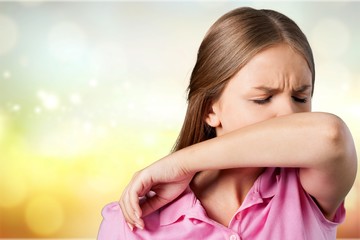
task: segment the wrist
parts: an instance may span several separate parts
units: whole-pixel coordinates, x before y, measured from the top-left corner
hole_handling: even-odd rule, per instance
[[[189,153],[188,155],[189,147],[177,151],[175,152],[171,155],[172,159],[173,162],[182,173],[186,175],[194,174],[200,170],[195,169],[195,164],[193,164],[193,159],[191,155]]]

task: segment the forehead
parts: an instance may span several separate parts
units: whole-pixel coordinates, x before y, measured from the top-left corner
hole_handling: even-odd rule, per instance
[[[305,85],[312,85],[312,75],[308,65],[304,57],[299,53],[286,44],[282,44],[280,45],[272,46],[256,54],[234,77],[234,79],[241,79],[240,83],[245,86],[251,87],[265,85],[274,88],[282,88],[288,86],[295,88]]]

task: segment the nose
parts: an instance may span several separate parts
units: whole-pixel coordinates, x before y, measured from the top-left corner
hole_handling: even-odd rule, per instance
[[[290,99],[281,99],[278,103],[276,111],[277,113],[276,115],[277,117],[291,114],[298,112],[299,112],[299,110],[294,102],[292,98],[288,98]]]

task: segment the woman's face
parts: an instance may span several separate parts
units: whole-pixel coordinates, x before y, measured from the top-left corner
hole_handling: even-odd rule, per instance
[[[218,101],[214,102],[212,109],[206,120],[209,125],[216,128],[217,136],[219,136],[242,127],[271,118],[294,113],[311,111],[312,76],[306,61],[303,57],[286,44],[281,44],[269,48],[262,51],[253,57],[228,83]]]

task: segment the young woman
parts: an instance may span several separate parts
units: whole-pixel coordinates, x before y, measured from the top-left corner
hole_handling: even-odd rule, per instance
[[[197,61],[191,76],[188,97],[188,108],[183,126],[173,153],[159,160],[136,174],[124,191],[119,203],[111,203],[104,208],[102,213],[104,218],[98,235],[99,239],[300,239],[336,239],[336,226],[345,218],[344,200],[354,181],[357,167],[357,159],[351,134],[343,121],[338,117],[328,113],[311,113],[311,102],[314,88],[315,70],[311,48],[304,34],[292,20],[276,11],[247,8],[238,8],[224,15],[210,28],[199,49]]]

